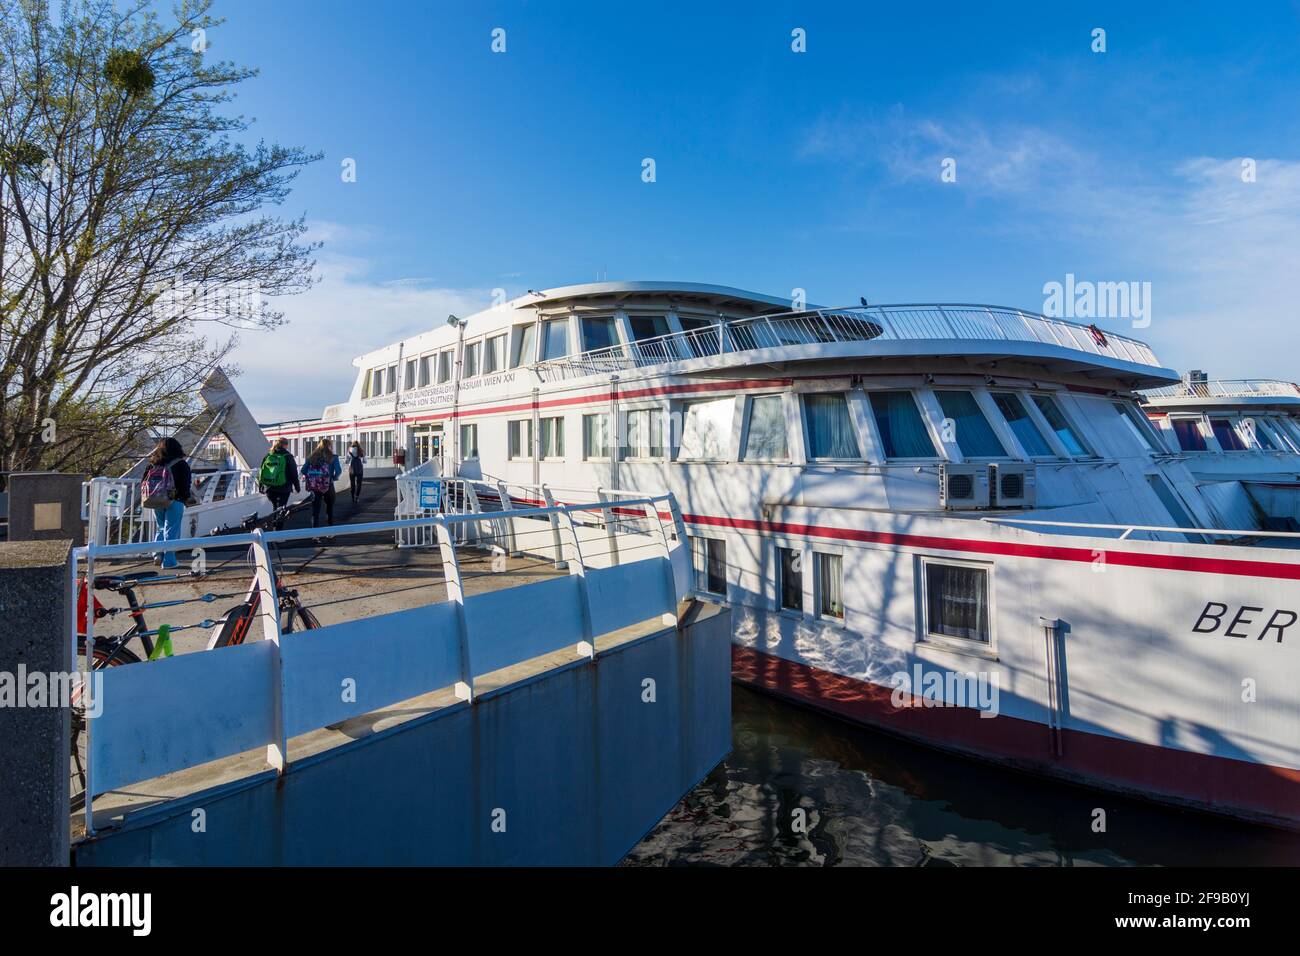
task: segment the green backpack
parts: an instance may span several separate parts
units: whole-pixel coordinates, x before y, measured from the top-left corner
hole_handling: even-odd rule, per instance
[[[281,453],[270,453],[264,459],[260,467],[258,481],[265,487],[277,487],[286,484],[286,456]]]

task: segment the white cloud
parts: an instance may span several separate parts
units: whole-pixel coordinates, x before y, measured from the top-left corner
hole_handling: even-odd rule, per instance
[[[244,331],[230,360],[243,371],[234,384],[259,421],[318,417],[325,406],[347,399],[358,371],[351,365],[354,357],[397,340],[441,325],[448,314],[469,315],[490,305],[490,291],[445,287],[428,278],[406,278],[388,281],[373,280],[369,261],[355,252],[365,246],[369,231],[328,223],[312,223],[307,238],[324,240],[326,244],[317,255],[317,284],[306,293],[273,301],[285,314],[286,324],[272,332]]]

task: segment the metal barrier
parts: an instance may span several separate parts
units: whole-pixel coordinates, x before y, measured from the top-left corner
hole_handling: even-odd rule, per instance
[[[892,340],[1015,341],[1046,344],[1141,365],[1160,367],[1151,348],[1138,340],[1032,312],[993,306],[962,304],[919,304],[837,309],[821,309],[751,317],[591,351],[539,363],[533,367],[543,381],[596,375],[736,352],[803,345]]]
[[[121,544],[152,540],[155,533],[155,517],[152,510],[142,507],[141,479],[97,477],[82,484],[82,518],[87,524],[87,540],[98,545]],[[260,497],[255,474],[245,468],[194,474],[191,489],[195,502],[194,507],[247,497],[255,500]]]
[[[222,547],[250,547],[258,592],[262,641],[99,670],[96,681],[85,684],[87,741],[85,825],[94,833],[93,796],[264,746],[269,767],[284,772],[289,738],[440,689],[453,687],[458,698],[472,702],[479,677],[569,646],[581,657],[596,657],[596,637],[649,620],[675,621],[679,598],[689,595],[689,555],[679,539],[675,548],[659,516],[666,513],[673,527],[683,527],[676,499],[667,494],[620,499],[612,509],[654,515],[657,540],[620,541],[625,556],[636,547],[638,558],[611,565],[579,535],[579,519],[606,506],[595,504],[512,509],[498,516],[505,521],[532,520],[557,529],[568,574],[467,597],[455,543],[460,527],[482,519],[475,513],[441,514],[417,519],[339,527],[231,535],[222,539]],[[272,547],[294,542],[431,528],[439,547],[447,601],[301,631],[282,633]],[[73,579],[95,580],[97,562],[136,557],[155,550],[182,551],[212,547],[210,538],[169,542],[85,547],[73,551]],[[364,690],[352,699],[338,693],[342,680]],[[89,673],[95,629],[92,617],[84,665]],[[76,648],[76,607],[69,614]]]

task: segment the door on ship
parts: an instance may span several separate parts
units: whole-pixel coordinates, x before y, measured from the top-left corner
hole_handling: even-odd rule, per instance
[[[414,465],[419,465],[431,460],[440,459],[442,455],[442,431],[441,426],[414,431],[412,438]]]

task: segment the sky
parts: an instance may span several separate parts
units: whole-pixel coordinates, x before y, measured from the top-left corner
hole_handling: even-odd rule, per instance
[[[207,54],[261,70],[239,89],[235,109],[256,121],[249,135],[325,154],[300,176],[281,213],[306,217],[311,238],[321,241],[312,291],[275,302],[290,321],[275,332],[244,332],[234,358],[243,373],[236,384],[260,421],[312,416],[347,396],[355,375],[353,356],[490,305],[494,288],[515,294],[601,278],[709,282],[786,297],[799,288],[815,303],[980,302],[1044,311],[1050,282],[1125,282],[1150,291],[1144,314],[1098,317],[1098,326],[1149,341],[1166,367],[1206,369],[1213,377],[1299,378],[1300,303],[1291,287],[1300,273],[1300,3],[850,3],[481,3],[218,0]],[[504,30],[504,53],[492,50],[495,30]],[[343,181],[346,160],[355,161],[355,182]]]

